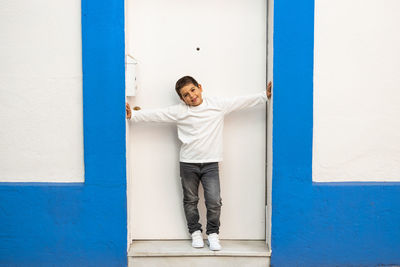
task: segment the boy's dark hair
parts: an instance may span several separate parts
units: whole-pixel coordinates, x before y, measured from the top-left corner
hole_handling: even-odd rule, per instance
[[[193,77],[189,76],[185,76],[181,78],[176,82],[176,84],[175,89],[180,98],[182,98],[180,91],[183,87],[189,84],[192,84],[198,87],[198,83]]]

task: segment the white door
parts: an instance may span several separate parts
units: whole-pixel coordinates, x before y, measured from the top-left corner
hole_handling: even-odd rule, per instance
[[[126,52],[136,58],[138,62],[137,68],[138,86],[137,96],[127,99],[132,106],[138,105],[145,109],[165,107],[180,102],[179,98],[174,89],[175,83],[181,77],[187,75],[193,76],[203,87],[203,95],[229,97],[260,92],[266,88],[266,0],[204,0],[200,1],[188,0],[126,0]],[[129,123],[128,134],[128,236],[133,239],[182,239],[189,238],[183,211],[181,187],[179,173],[179,144],[175,125],[155,123]],[[224,160],[220,165],[222,207],[220,237],[227,239],[265,239],[265,114],[265,104],[253,109],[230,114],[225,118],[224,139]],[[203,228],[205,215],[204,201],[201,197],[200,206]]]

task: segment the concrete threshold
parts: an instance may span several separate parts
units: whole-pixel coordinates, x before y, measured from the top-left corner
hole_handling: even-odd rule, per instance
[[[189,257],[212,256],[237,257],[271,257],[271,252],[266,243],[265,240],[221,240],[222,250],[220,251],[210,251],[205,241],[205,248],[193,248],[191,245],[191,240],[134,240],[131,244],[128,253],[128,257]]]

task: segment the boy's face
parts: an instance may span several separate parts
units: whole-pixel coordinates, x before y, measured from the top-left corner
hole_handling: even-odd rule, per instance
[[[200,105],[203,101],[202,96],[202,88],[200,84],[199,83],[198,87],[190,83],[186,85],[180,89],[181,98],[187,105],[192,106],[196,106]]]

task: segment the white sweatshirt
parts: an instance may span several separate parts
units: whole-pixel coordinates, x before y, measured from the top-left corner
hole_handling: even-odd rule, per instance
[[[266,91],[261,93],[244,96],[240,96],[228,99],[212,97],[204,97],[202,104],[195,106],[190,106],[182,103],[161,109],[132,111],[132,115],[131,120],[135,122],[168,122],[177,124],[178,138],[182,143],[180,151],[180,162],[196,163],[219,162],[223,160],[223,130],[224,116],[230,112],[252,107],[267,102]]]

